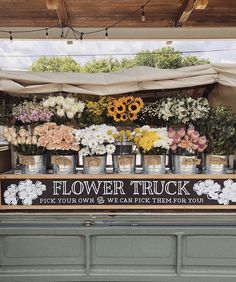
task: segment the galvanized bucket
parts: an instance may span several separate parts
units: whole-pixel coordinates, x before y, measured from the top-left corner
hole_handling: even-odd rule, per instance
[[[51,161],[53,165],[53,172],[56,174],[72,174],[76,172],[77,159],[77,155],[53,155],[51,159]]]
[[[106,157],[108,156],[87,156],[83,157],[83,172],[86,174],[101,174],[106,173]]]
[[[116,173],[127,174],[134,173],[135,171],[135,163],[136,161],[135,154],[132,154],[128,155],[113,155],[113,171]]]
[[[197,156],[190,156],[174,155],[173,158],[173,172],[177,174],[195,174],[196,172],[196,167],[199,163],[200,165],[200,160],[197,159]]]
[[[228,156],[216,155],[212,155],[208,154],[207,156],[206,154],[205,165],[205,172],[208,174],[222,174],[226,173],[228,160]]]
[[[46,171],[46,164],[45,155],[41,155],[29,156],[19,155],[19,162],[21,165],[23,175],[24,174],[36,174],[45,173]]]
[[[161,174],[165,173],[166,161],[166,155],[142,155],[143,172],[149,174]]]

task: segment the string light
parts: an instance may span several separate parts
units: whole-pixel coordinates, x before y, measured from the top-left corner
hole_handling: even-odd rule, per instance
[[[45,34],[47,40],[49,36],[48,29],[49,28],[46,28],[46,33]]]
[[[9,38],[12,42],[13,38],[12,33],[10,30],[9,34]]]
[[[145,13],[144,10],[144,6],[142,6],[141,9],[141,20],[142,22],[146,21]]]
[[[64,33],[63,28],[62,26],[61,37],[62,38],[64,38]]]
[[[82,42],[83,38],[84,33],[82,31],[80,34],[80,39]]]
[[[105,39],[108,39],[109,38],[108,33],[108,29],[106,27],[105,32],[106,30],[105,35]]]
[[[119,20],[110,25],[105,28],[103,28],[86,32],[82,32],[76,29],[69,25],[68,26],[64,26],[64,28],[68,28],[68,30],[65,35],[64,34],[63,27],[60,26],[62,25],[55,25],[50,27],[37,29],[29,30],[19,30],[13,31],[15,32],[0,29],[0,33],[9,33],[9,36],[10,40],[13,40],[13,34],[18,33],[18,34],[23,33],[45,32],[45,36],[47,40],[49,37],[49,29],[55,28],[59,28],[61,27],[62,29],[60,37],[66,39],[68,34],[69,29],[70,30],[72,30],[75,37],[75,39],[77,39],[76,35],[80,36],[80,40],[83,40],[83,36],[87,34],[94,34],[102,32],[106,31],[105,32],[105,38],[108,39],[108,29],[110,29],[116,26],[131,17],[135,14],[141,11],[141,21],[145,21],[146,19],[144,9],[152,0],[148,0],[143,5],[127,15]]]

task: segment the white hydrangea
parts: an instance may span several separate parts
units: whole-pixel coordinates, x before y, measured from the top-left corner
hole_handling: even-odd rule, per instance
[[[12,184],[6,188],[8,189],[4,192],[4,199],[6,204],[11,205],[17,205],[19,199],[21,200],[23,205],[32,205],[33,200],[37,199],[39,197],[38,196],[42,195],[43,191],[46,191],[46,185],[42,184],[42,182],[38,181],[35,183],[28,179],[29,180],[21,181],[20,180],[19,185],[13,184]]]

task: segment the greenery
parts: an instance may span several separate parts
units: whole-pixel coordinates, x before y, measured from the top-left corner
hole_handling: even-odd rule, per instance
[[[201,132],[205,134],[208,140],[207,153],[211,154],[220,155],[226,155],[233,154],[236,148],[236,115],[231,109],[224,106],[220,106],[212,109],[208,118],[202,120],[196,124],[198,128],[201,128]]]
[[[134,57],[128,58],[123,58],[120,60],[111,57],[109,58],[93,59],[82,66],[70,57],[42,57],[35,61],[30,68],[31,71],[40,72],[81,72],[88,73],[105,72],[105,73],[117,71],[129,68],[136,66],[146,66],[163,69],[174,69],[187,66],[191,66],[211,63],[209,61],[195,56],[190,55],[185,57],[180,51],[176,51],[173,47],[162,47],[164,48],[153,50],[154,51],[145,50],[136,54]]]
[[[13,107],[15,104],[19,104],[22,100],[23,102],[23,98],[19,97],[12,96],[5,94],[1,94],[0,105],[0,125],[10,125],[13,117],[12,112]]]
[[[80,64],[70,57],[45,57],[43,56],[34,62],[30,68],[31,71],[38,72],[79,72],[81,71],[81,67]]]

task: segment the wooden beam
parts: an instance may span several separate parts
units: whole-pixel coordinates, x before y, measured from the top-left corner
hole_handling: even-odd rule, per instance
[[[195,9],[204,9],[206,8],[208,4],[208,0],[184,0],[183,4],[177,17],[174,23],[174,26],[181,26],[186,22],[193,11]]]
[[[68,19],[68,15],[65,4],[64,0],[46,0],[46,4],[48,9],[51,10],[56,10],[56,11],[60,25],[63,26],[67,26],[69,21]]]

